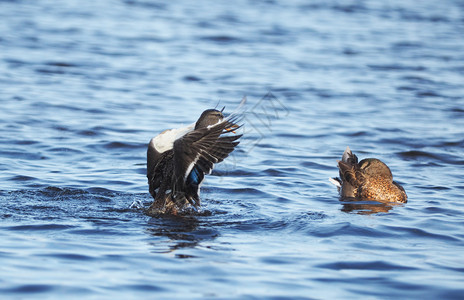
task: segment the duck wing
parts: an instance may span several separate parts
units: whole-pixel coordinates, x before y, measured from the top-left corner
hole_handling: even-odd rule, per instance
[[[210,174],[215,164],[224,160],[234,149],[239,143],[238,139],[242,136],[241,134],[235,135],[230,135],[230,128],[238,129],[236,123],[237,119],[233,117],[225,119],[219,123],[205,128],[201,128],[188,133],[175,141],[173,146],[174,178],[174,193],[175,197],[185,197],[190,203],[196,207],[200,206],[200,201],[198,193],[199,186],[203,180],[205,174]]]
[[[354,187],[358,187],[363,183],[364,179],[362,172],[359,167],[358,161],[358,157],[352,153],[349,147],[347,147],[343,154],[341,161],[338,161],[339,173],[340,177],[343,182],[347,182]]]

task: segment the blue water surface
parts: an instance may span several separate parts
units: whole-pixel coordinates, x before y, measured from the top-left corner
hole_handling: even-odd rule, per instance
[[[62,298],[115,299],[400,299],[411,298],[462,299],[464,292],[464,3],[456,0],[430,1],[298,1],[156,1],[142,0],[58,1],[0,0],[0,299],[55,299]],[[201,193],[203,208],[197,215],[151,218],[142,211],[151,202],[146,179],[146,147],[149,139],[163,130],[193,123],[204,109],[226,106],[225,112],[233,111],[243,96],[247,96],[242,142],[236,151],[207,177]],[[328,179],[338,175],[336,164],[348,144],[360,158],[376,157],[386,162],[409,196],[408,204],[397,205],[368,202],[342,202]]]

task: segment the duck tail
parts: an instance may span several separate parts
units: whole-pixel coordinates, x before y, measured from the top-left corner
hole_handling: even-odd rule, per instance
[[[341,161],[343,162],[351,165],[356,164],[358,163],[358,159],[356,155],[352,153],[352,152],[348,145],[342,156],[342,160]]]

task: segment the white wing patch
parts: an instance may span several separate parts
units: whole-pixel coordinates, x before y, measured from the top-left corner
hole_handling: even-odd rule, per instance
[[[208,172],[208,175],[210,175],[215,167],[216,164],[214,163],[213,162],[211,170]]]
[[[197,154],[197,155],[194,160],[188,167],[185,174],[184,175],[184,182],[186,181],[188,176],[192,170],[198,160],[200,156],[200,154]]]
[[[190,132],[194,130],[195,123],[188,126],[176,129],[165,130],[157,136],[151,139],[150,143],[153,148],[160,153],[167,151],[173,148],[174,142],[179,138]]]
[[[204,151],[202,150],[197,155],[193,161],[188,167],[185,174],[184,175],[184,183],[187,179],[187,178],[192,170],[195,166],[199,159],[201,155]],[[216,164],[214,163],[212,163],[212,166],[208,173],[207,173],[208,175],[212,173],[212,171],[215,167]],[[214,159],[217,163],[217,159],[215,158]]]
[[[329,181],[333,184],[339,188],[341,188],[341,186],[340,182],[332,178],[329,178]]]

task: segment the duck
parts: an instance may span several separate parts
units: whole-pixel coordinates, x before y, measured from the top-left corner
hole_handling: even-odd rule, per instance
[[[217,163],[222,162],[237,146],[242,135],[235,132],[243,125],[237,125],[240,115],[234,113],[225,118],[223,110],[211,109],[204,110],[196,122],[185,127],[166,130],[150,140],[147,151],[147,173],[149,192],[154,200],[146,212],[150,215],[168,214],[177,215],[191,208],[198,211],[201,205],[200,194],[200,188],[206,174],[210,174]]]
[[[333,184],[337,186],[341,199],[372,200],[382,202],[386,202],[407,203],[407,195],[404,188],[399,184],[393,180],[393,176],[391,170],[385,163],[378,159],[374,158],[367,158],[358,162],[358,157],[347,147],[342,156],[342,160],[338,161],[339,177],[329,179]]]

